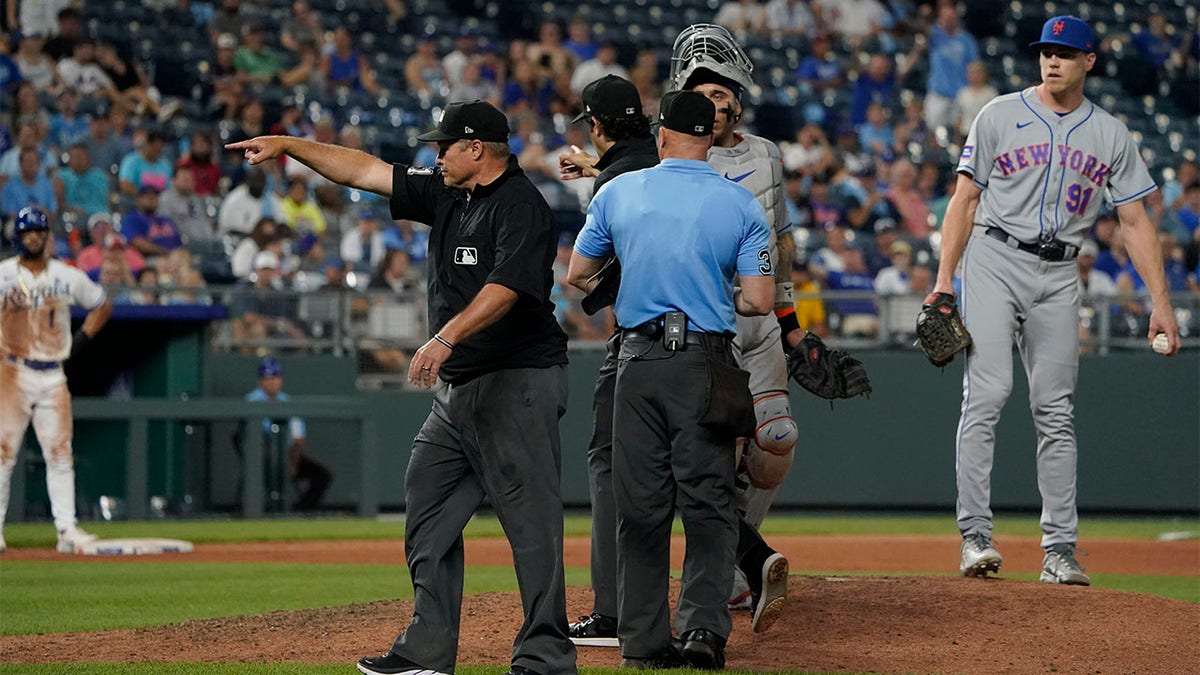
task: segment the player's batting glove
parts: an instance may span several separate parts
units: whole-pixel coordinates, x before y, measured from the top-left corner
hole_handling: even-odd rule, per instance
[[[807,331],[799,344],[788,354],[787,361],[789,376],[810,392],[825,399],[848,398],[861,395],[869,395],[872,390],[870,381],[861,362],[839,349],[829,347],[814,333]]]
[[[972,344],[972,339],[961,319],[953,294],[935,292],[927,296],[916,321],[917,342],[926,357],[934,366],[942,367],[951,362],[958,352],[969,349]]]
[[[76,330],[72,338],[72,345],[68,360],[74,359],[80,351],[84,349],[91,340],[93,338],[81,329]]]

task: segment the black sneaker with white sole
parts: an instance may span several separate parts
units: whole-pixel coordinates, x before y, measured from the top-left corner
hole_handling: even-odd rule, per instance
[[[579,621],[569,626],[568,634],[571,641],[577,646],[606,647],[617,648],[619,644],[617,633],[617,622],[616,618],[594,612],[590,615],[581,617]]]
[[[359,671],[366,675],[447,675],[438,671],[425,668],[389,651],[383,655],[362,658],[356,664]]]

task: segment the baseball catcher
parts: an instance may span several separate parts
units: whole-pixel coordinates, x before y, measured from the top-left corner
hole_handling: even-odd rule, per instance
[[[970,348],[973,340],[963,323],[955,302],[955,295],[947,293],[935,292],[927,296],[917,319],[916,326],[917,342],[927,358],[934,366],[943,367],[952,361],[957,353]]]
[[[842,350],[828,347],[819,336],[807,331],[800,343],[788,354],[787,364],[790,377],[811,393],[826,399],[850,398],[861,395],[869,395],[873,389],[862,363]]]

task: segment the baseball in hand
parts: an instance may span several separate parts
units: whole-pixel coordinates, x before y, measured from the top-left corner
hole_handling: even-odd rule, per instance
[[[1152,343],[1152,348],[1156,353],[1165,354],[1169,348],[1169,343],[1167,335],[1164,333],[1158,333]]]

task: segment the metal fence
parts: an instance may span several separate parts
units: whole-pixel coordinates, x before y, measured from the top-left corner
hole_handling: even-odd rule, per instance
[[[209,287],[211,301],[228,306],[230,319],[213,324],[210,342],[213,350],[261,354],[268,352],[352,355],[357,359],[360,387],[405,386],[408,359],[428,338],[425,294],[422,290],[400,293],[382,291],[322,290],[303,292],[270,289],[264,290],[240,287]],[[830,291],[798,298],[820,300],[825,311],[828,342],[850,349],[913,349],[915,318],[923,301],[921,296],[883,296],[853,291]],[[1148,299],[1143,296],[1085,297],[1080,310],[1081,349],[1086,354],[1106,354],[1113,351],[1145,349],[1149,317]],[[1200,349],[1200,292],[1174,294],[1172,301],[1181,330],[1184,349]],[[572,339],[571,349],[601,349],[604,341]]]

